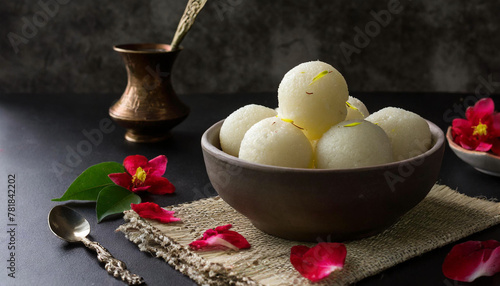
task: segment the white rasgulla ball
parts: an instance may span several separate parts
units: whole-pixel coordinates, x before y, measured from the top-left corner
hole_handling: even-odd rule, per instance
[[[388,163],[393,161],[393,157],[391,145],[389,138],[381,128],[370,122],[363,120],[353,120],[342,122],[330,128],[317,143],[315,157],[316,168],[325,169],[352,168],[378,165]]]
[[[275,110],[259,105],[251,104],[240,108],[228,116],[223,123],[219,136],[222,150],[228,154],[238,157],[241,142],[246,132],[256,123],[265,118],[277,116],[277,112]]]
[[[303,128],[306,135],[310,140],[319,139],[323,133],[327,131],[330,127],[344,120],[347,114],[346,103],[348,99],[348,90],[346,82],[344,78],[335,68],[328,64],[320,61],[312,61],[300,64],[286,73],[279,86],[278,91],[279,113],[284,118],[293,120],[295,124]]]
[[[347,101],[348,104],[347,109],[347,115],[345,119],[346,120],[362,119],[366,118],[369,114],[369,113],[366,107],[363,102],[356,98],[351,96],[350,95]]]
[[[394,159],[398,161],[410,158],[421,154],[427,151],[431,147],[432,138],[429,126],[425,119],[414,113],[400,108],[390,107],[386,107],[372,114],[365,119],[374,123],[375,123],[383,129],[391,140],[393,149]]]
[[[309,141],[301,130],[290,122],[286,122],[276,117],[264,119],[252,126],[245,135],[241,143],[239,158],[252,162],[269,165],[286,167],[303,168],[307,168],[312,166],[313,151]]]

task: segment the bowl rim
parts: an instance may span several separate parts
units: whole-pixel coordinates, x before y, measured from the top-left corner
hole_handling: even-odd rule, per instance
[[[446,137],[448,144],[450,147],[458,152],[468,154],[468,155],[472,155],[478,157],[488,157],[493,159],[500,160],[500,156],[498,156],[489,152],[470,150],[466,149],[462,147],[455,142],[454,141],[452,135],[452,128],[450,125],[447,130]]]
[[[203,150],[215,157],[222,157],[224,161],[226,161],[234,165],[250,169],[265,171],[297,172],[298,173],[339,173],[363,172],[372,170],[389,169],[396,168],[403,164],[410,164],[415,161],[422,160],[437,152],[444,144],[445,136],[442,130],[435,124],[428,120],[426,120],[430,128],[433,141],[436,140],[433,146],[425,152],[417,156],[402,160],[389,163],[363,167],[340,169],[327,169],[305,168],[297,168],[267,165],[257,163],[249,162],[228,154],[216,147],[208,141],[208,134],[212,132],[215,129],[220,127],[224,121],[224,119],[215,123],[204,132],[201,139],[201,145]],[[437,134],[436,138],[433,134]]]

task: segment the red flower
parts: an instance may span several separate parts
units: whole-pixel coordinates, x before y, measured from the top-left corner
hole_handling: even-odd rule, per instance
[[[345,245],[341,243],[326,243],[322,242],[311,248],[301,245],[293,246],[291,249],[290,260],[295,269],[304,277],[314,282],[318,281],[330,275],[331,272],[342,269],[343,268],[347,252]]]
[[[218,248],[229,248],[235,250],[250,248],[250,245],[246,239],[240,234],[234,231],[228,230],[233,226],[230,224],[222,226],[219,226],[214,229],[209,229],[205,231],[202,238],[192,242],[189,245],[192,249],[197,250],[203,249]]]
[[[178,221],[181,219],[174,217],[174,211],[169,211],[162,208],[158,205],[154,203],[148,202],[143,203],[135,204],[131,204],[131,208],[141,217],[143,218],[156,220],[163,223],[168,223]]]
[[[461,244],[455,245],[446,257],[442,266],[443,274],[448,278],[459,281],[470,282],[481,276],[491,276],[499,272],[500,272],[500,242],[493,240],[486,241],[469,241]]]
[[[167,158],[163,155],[161,155],[149,161],[148,161],[146,157],[139,155],[133,155],[125,158],[123,164],[126,170],[126,173],[116,173],[107,175],[113,182],[133,192],[143,191],[147,191],[154,194],[165,194],[174,192],[175,188],[168,179],[161,176],[166,172]]]
[[[466,119],[454,119],[452,123],[452,135],[455,142],[464,148],[470,150],[482,151],[486,152],[491,150],[495,154],[500,155],[500,114],[494,111],[494,101],[490,98],[485,98],[478,101],[473,107],[469,107],[466,112]]]

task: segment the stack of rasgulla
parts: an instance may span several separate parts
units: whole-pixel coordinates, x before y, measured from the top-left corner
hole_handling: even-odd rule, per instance
[[[370,115],[366,107],[363,102],[356,98],[351,96],[349,96],[347,103],[346,101],[347,107],[347,115],[345,119],[346,120],[363,119]]]
[[[425,119],[414,113],[400,108],[392,107],[386,107],[372,114],[365,119],[376,124],[382,128],[391,140],[393,151],[394,159],[398,161],[410,158],[421,154],[429,150],[432,140],[430,129],[428,124]]]
[[[229,115],[225,120],[221,128],[219,136],[222,150],[226,153],[237,157],[239,153],[241,142],[246,132],[256,123],[266,118],[276,116],[277,112],[270,108],[254,104],[250,104],[240,108]]]
[[[285,167],[304,168],[308,168],[312,167],[313,150],[310,143],[302,131],[291,123],[276,117],[264,119],[252,126],[246,133],[241,143],[239,158],[252,162],[269,165]]]
[[[346,103],[348,99],[348,90],[346,82],[343,76],[334,68],[329,64],[319,61],[312,61],[300,64],[286,73],[281,82],[278,89],[278,94],[279,116],[285,119],[293,120],[294,124],[303,128],[305,134],[309,140],[314,140],[318,139],[332,126],[344,120],[347,114]]]
[[[388,163],[393,161],[393,156],[390,141],[384,130],[372,123],[364,120],[353,120],[342,122],[334,126],[325,133],[317,143],[315,158],[317,168],[325,169],[352,168],[370,166]]]

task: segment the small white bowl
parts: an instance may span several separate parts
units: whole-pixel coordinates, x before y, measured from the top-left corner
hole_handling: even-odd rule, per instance
[[[486,174],[500,177],[500,156],[497,156],[488,152],[484,152],[469,150],[463,148],[459,145],[453,141],[451,127],[449,127],[447,131],[446,137],[449,145],[455,154],[462,160],[473,167],[477,170]]]

